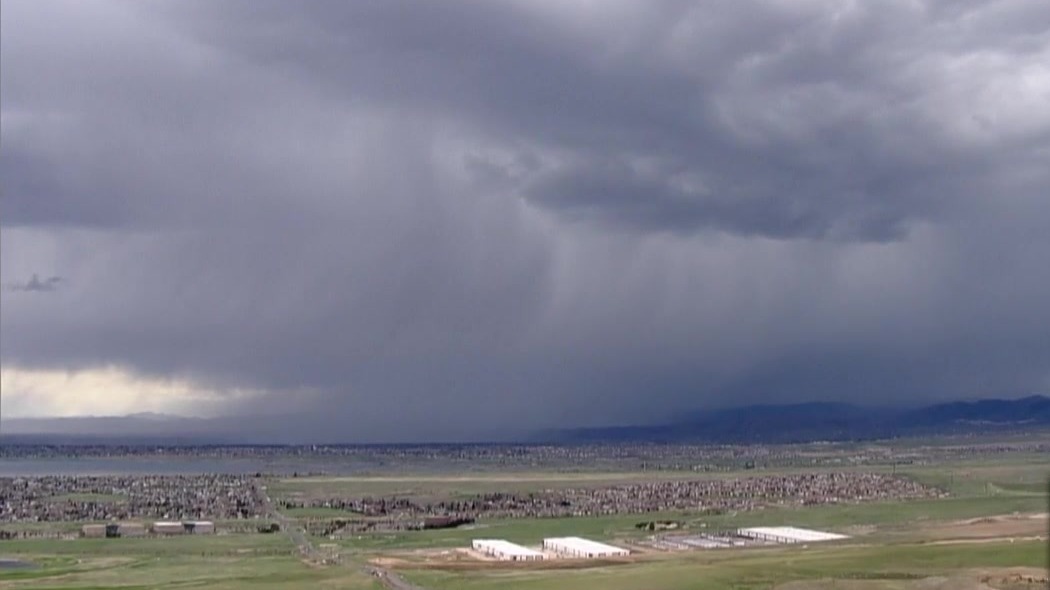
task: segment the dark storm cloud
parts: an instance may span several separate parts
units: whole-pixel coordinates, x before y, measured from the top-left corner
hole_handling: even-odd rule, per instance
[[[1050,388],[1050,273],[1043,259],[1050,246],[1050,11],[1032,2],[605,2],[211,2],[79,4],[4,2],[2,19],[3,267],[5,283],[18,282],[38,268],[54,269],[70,281],[48,298],[3,296],[4,366],[68,369],[117,364],[146,375],[182,377],[217,388],[256,388],[272,393],[248,409],[304,410],[327,417],[302,432],[351,438],[458,437],[548,425],[658,418],[678,408],[773,399],[853,399],[877,402],[1027,393]]]
[[[546,19],[515,5],[467,2],[428,7],[409,2],[364,2],[349,8],[329,3],[312,3],[288,23],[281,3],[199,5],[177,20],[203,40],[253,62],[271,65],[344,101],[384,103],[443,117],[506,141],[557,153],[552,162],[516,179],[505,188],[564,215],[647,229],[716,229],[773,236],[876,240],[900,238],[910,222],[935,217],[987,163],[988,151],[966,152],[954,138],[937,137],[926,110],[941,109],[930,89],[942,58],[955,68],[984,51],[1024,57],[1045,51],[1045,39],[1021,43],[1035,28],[982,3],[963,10],[932,4],[893,3],[886,6],[815,4],[755,5],[663,2],[609,9],[609,18],[553,8]],[[990,37],[966,24],[980,17],[1021,27],[1016,38]],[[957,114],[998,132],[986,106]],[[1012,10],[1046,24],[1045,12],[1020,5]],[[612,35],[616,24],[628,29]]]

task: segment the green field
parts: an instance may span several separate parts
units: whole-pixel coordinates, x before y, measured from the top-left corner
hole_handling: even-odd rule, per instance
[[[347,477],[286,478],[267,485],[269,492],[274,498],[321,497],[338,495],[361,496],[393,496],[417,498],[453,498],[495,492],[529,492],[547,489],[600,487],[629,482],[731,477],[736,474],[700,474],[671,472],[583,473],[534,472],[508,474],[492,473],[441,476]]]
[[[987,485],[998,485],[1005,489],[1020,489],[1040,493],[1046,491],[1047,479],[1050,475],[1050,459],[1042,456],[1017,454],[1005,457],[1002,462],[978,461],[959,461],[936,466],[886,465],[777,468],[727,472],[658,471],[654,472],[491,472],[459,474],[414,476],[314,477],[285,478],[268,483],[269,493],[275,498],[303,498],[337,496],[393,496],[424,499],[437,498],[454,498],[493,492],[532,492],[546,489],[585,488],[640,482],[737,478],[805,472],[863,471],[904,475],[957,494],[978,495],[987,493]]]
[[[0,570],[0,588],[191,588],[212,588],[223,590],[250,588],[312,588],[325,586],[361,589],[377,587],[372,579],[356,567],[311,567],[302,562],[292,544],[282,535],[220,535],[187,537],[126,539],[25,540],[4,542],[0,547],[4,558],[24,559],[36,565],[33,569]]]

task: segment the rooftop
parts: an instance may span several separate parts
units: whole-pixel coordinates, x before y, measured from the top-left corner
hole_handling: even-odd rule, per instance
[[[598,542],[578,537],[560,537],[558,538],[550,538],[544,539],[545,543],[555,543],[574,548],[582,551],[596,553],[619,553],[625,551],[624,549]]]
[[[528,556],[534,556],[541,557],[544,555],[540,552],[502,539],[475,539],[473,543],[482,543],[491,548],[507,555]]]
[[[828,541],[849,538],[845,535],[787,526],[780,526],[778,527],[755,527],[740,529],[740,533],[752,533],[760,535],[764,535],[777,536],[792,539],[798,541]]]

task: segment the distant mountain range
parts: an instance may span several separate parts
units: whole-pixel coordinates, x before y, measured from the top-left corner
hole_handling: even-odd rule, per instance
[[[340,422],[339,417],[307,413],[229,415],[206,418],[150,413],[140,413],[120,416],[100,416],[17,418],[0,421],[0,442],[10,444],[55,445],[221,445],[388,444],[435,442],[457,443],[502,440],[491,435],[473,433],[478,438],[465,440],[434,440],[424,432],[407,432],[391,428],[392,435],[406,438],[371,440],[357,435]]]
[[[197,418],[153,413],[139,413],[120,416],[102,416],[23,418],[4,420],[0,425],[0,433],[4,441],[28,444],[55,444],[72,445],[95,444],[152,444],[175,445],[208,444],[231,444],[267,441],[277,443],[294,442],[281,437],[275,418],[253,419],[243,417]]]
[[[668,423],[655,425],[567,429],[540,433],[538,440],[566,443],[629,442],[785,443],[794,442],[859,440],[930,434],[960,434],[1043,426],[1050,426],[1050,398],[1038,395],[1014,400],[995,399],[937,404],[920,408],[875,408],[848,404],[819,402],[782,405],[760,405],[698,412]]]
[[[525,437],[514,437],[519,441],[575,444],[604,442],[707,443],[773,443],[862,440],[929,434],[963,434],[1050,426],[1050,398],[1042,395],[1013,400],[987,400],[938,404],[916,409],[867,407],[848,404],[819,402],[782,405],[761,405],[696,412],[665,424],[552,430]],[[318,418],[307,415],[229,416],[213,418],[190,418],[147,413],[123,416],[60,418],[29,418],[5,420],[0,427],[3,441],[42,444],[242,444],[348,443],[369,442],[357,440],[334,440],[323,434],[317,434],[318,440],[303,435]]]

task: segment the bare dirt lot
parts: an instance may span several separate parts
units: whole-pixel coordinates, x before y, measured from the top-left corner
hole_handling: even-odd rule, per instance
[[[371,559],[369,563],[386,568],[437,569],[451,571],[476,570],[480,571],[491,570],[547,570],[593,568],[603,566],[632,563],[644,558],[640,554],[622,558],[592,559],[579,559],[551,556],[541,561],[507,561],[499,560],[469,549],[460,548],[439,550],[427,549],[401,552],[395,555],[386,555]]]
[[[985,539],[1026,538],[1046,536],[1050,525],[1047,514],[1023,514],[994,516],[963,520],[922,529],[922,535],[934,541],[958,539]]]

